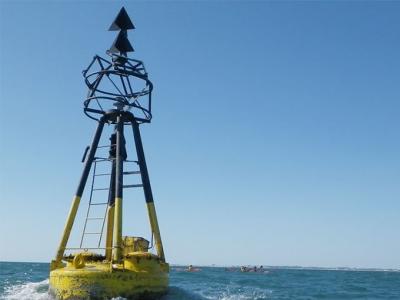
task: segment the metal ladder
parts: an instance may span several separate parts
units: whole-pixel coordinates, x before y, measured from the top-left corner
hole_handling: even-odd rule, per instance
[[[88,208],[87,208],[85,221],[80,243],[80,247],[81,249],[84,242],[85,236],[90,235],[95,235],[99,236],[97,248],[100,249],[100,245],[102,240],[107,213],[108,205],[108,196],[106,202],[94,202],[93,199],[94,192],[99,191],[103,191],[108,190],[109,192],[109,187],[105,188],[95,188],[95,181],[96,177],[101,176],[111,176],[111,173],[96,173],[97,164],[103,162],[112,161],[112,159],[107,158],[103,158],[95,157],[93,163],[93,171],[91,187]],[[95,217],[90,217],[90,213],[92,206],[103,206],[105,207],[103,216]],[[101,227],[98,232],[87,232],[87,226],[88,222],[93,221],[101,221]],[[131,184],[123,185],[123,188],[136,188],[143,187],[142,183],[138,184]],[[124,171],[122,175],[133,175],[140,174],[140,171]],[[138,166],[138,161],[126,160],[123,162],[135,162]]]

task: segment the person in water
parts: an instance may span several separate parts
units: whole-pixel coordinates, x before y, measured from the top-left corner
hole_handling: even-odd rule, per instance
[[[195,268],[191,265],[189,265],[186,271],[189,272],[198,272],[202,270],[198,268]]]
[[[240,268],[240,272],[258,272],[265,273],[268,271],[265,271],[262,265],[258,268],[257,267],[257,266],[252,267],[254,268],[242,266]]]

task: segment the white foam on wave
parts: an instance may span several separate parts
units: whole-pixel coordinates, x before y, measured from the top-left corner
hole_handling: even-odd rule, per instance
[[[222,293],[222,295],[213,296],[209,296],[205,298],[209,299],[228,300],[244,300],[265,299],[269,299],[271,298],[271,294],[270,292],[262,291],[255,291],[253,292],[235,293],[229,294],[231,293]]]
[[[272,294],[271,290],[262,289],[255,287],[251,288],[247,287],[241,287],[235,284],[233,286],[232,284],[227,286],[213,289],[204,290],[199,292],[199,293],[203,299],[216,300],[258,300],[271,299]]]
[[[10,286],[5,289],[5,294],[0,298],[6,300],[48,300],[52,299],[48,293],[49,280],[47,279],[40,282],[31,282]]]
[[[48,294],[49,280],[47,279],[40,282],[31,282],[10,286],[5,289],[5,294],[0,296],[0,300],[53,300],[53,298]],[[110,300],[126,300],[126,298],[121,297],[117,297]]]
[[[212,289],[207,288],[194,291],[185,291],[188,293],[186,297],[192,293],[194,294],[190,298],[196,299],[219,300],[239,300],[270,299],[271,297],[272,291],[258,288],[239,288],[239,286],[233,285],[223,286],[218,287],[220,288]],[[10,286],[5,289],[4,295],[0,295],[0,300],[53,300],[53,298],[48,294],[49,280],[47,279],[40,282],[31,282]],[[126,300],[126,298],[121,297],[117,297],[110,300]],[[174,295],[166,295],[165,299],[170,299]],[[196,295],[201,297],[199,299]]]

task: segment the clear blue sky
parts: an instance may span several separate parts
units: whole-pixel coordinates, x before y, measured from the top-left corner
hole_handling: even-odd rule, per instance
[[[155,87],[152,124],[142,126],[142,134],[167,258],[170,263],[381,267],[400,268],[400,250],[400,2],[345,2],[341,1],[319,2],[100,2],[0,1],[0,109],[1,125],[0,170],[0,260],[25,261],[48,261],[53,257],[82,168],[80,161],[84,148],[91,140],[96,124],[81,113],[86,90],[81,73],[95,53],[103,55],[114,39],[116,33],[106,31],[121,6],[125,6],[137,28],[130,37],[136,51],[132,56],[144,61]],[[147,221],[142,194],[125,199],[125,233],[147,232]]]

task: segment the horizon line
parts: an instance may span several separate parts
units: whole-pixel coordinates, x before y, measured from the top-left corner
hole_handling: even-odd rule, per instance
[[[267,265],[261,264],[265,268],[288,269],[298,270],[302,269],[315,270],[338,271],[391,271],[400,272],[400,267],[393,268],[371,267],[349,267],[337,266],[333,267],[321,266],[312,266],[290,265]],[[221,268],[228,268],[244,266],[259,266],[259,264],[234,265],[205,264],[204,265],[200,264],[192,264],[192,265],[200,267]],[[0,260],[0,263],[33,263],[46,264],[50,264],[50,262],[36,261],[10,261]],[[180,267],[189,266],[190,264],[170,263],[170,267]]]

